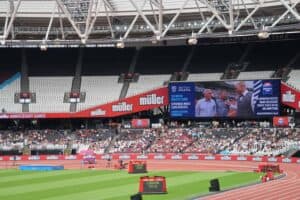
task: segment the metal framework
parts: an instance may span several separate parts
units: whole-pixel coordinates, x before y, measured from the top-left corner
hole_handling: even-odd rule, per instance
[[[118,42],[135,42],[156,41],[196,38],[228,37],[256,35],[262,31],[266,31],[270,34],[297,33],[300,29],[299,0],[1,0],[0,5],[0,40],[2,45],[16,44],[18,42],[24,44],[54,44],[58,46],[66,43],[70,44],[79,42],[82,44],[110,46]]]

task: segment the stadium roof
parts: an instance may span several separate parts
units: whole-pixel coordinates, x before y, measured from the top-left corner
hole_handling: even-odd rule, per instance
[[[300,0],[0,0],[0,40],[3,44],[52,44],[74,43],[113,45],[117,42],[154,42],[168,40],[184,40],[188,38],[205,38],[243,36],[256,35],[260,32],[268,32],[267,36],[271,34],[298,33],[300,24],[299,5]]]

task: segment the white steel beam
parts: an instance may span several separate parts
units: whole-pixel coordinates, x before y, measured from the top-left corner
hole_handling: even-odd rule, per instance
[[[104,7],[107,20],[111,34],[111,36],[114,40],[115,36],[114,31],[112,25],[110,17],[108,11],[107,5],[105,4],[104,3]]]
[[[137,20],[139,16],[139,13],[137,13],[135,17],[131,23],[123,37],[123,39],[126,39],[131,31]],[[146,4],[147,0],[144,0],[142,4],[141,9],[143,9]]]
[[[208,10],[213,13],[216,17],[226,29],[230,30],[231,28],[231,26],[226,23],[221,17],[218,11],[213,7],[209,4],[208,0],[197,0],[199,1],[204,4],[205,4]]]
[[[290,11],[290,13],[294,15],[297,20],[300,20],[300,17],[298,12],[291,8],[289,4],[284,0],[280,0],[285,7]]]
[[[155,34],[156,34],[156,30],[155,28],[148,19],[143,12],[136,4],[134,1],[135,0],[129,0],[139,14],[143,19],[145,22],[153,32]]]
[[[158,30],[160,34],[162,34],[163,28],[163,0],[159,0],[159,17]]]
[[[287,10],[271,25],[271,28],[275,27],[275,26],[291,11]],[[291,7],[292,9],[296,8],[294,7],[298,5],[296,4],[299,4],[300,0],[297,0]]]
[[[13,13],[12,11],[9,22],[6,29],[3,34],[2,39],[5,39],[3,40],[7,39],[8,36],[12,29],[13,23],[15,19],[17,12],[21,3],[21,0],[18,0],[16,5],[13,9]]]
[[[84,35],[81,32],[76,25],[76,24],[73,19],[72,19],[70,14],[68,10],[65,7],[61,0],[56,0],[57,3],[59,7],[64,14],[67,18],[71,24],[73,28],[77,34],[79,38],[83,38]]]
[[[46,34],[44,39],[45,43],[48,39],[48,38],[52,25],[55,13],[55,12],[57,9],[57,5],[55,5],[53,9],[53,11],[48,25]]]
[[[235,31],[238,31],[251,17],[252,19],[252,17],[257,11],[261,6],[261,4],[258,5],[250,12],[246,18],[244,18],[236,28]]]
[[[161,35],[161,37],[164,37],[174,23],[182,12],[189,1],[190,0],[185,0],[181,7],[177,12],[174,17],[173,17],[171,21],[168,25],[164,31]]]
[[[207,30],[208,25],[213,21],[216,16],[214,15],[210,17],[208,21],[207,19],[207,21],[201,28],[198,32],[197,34],[201,34],[206,28]]]
[[[98,3],[97,4],[95,8],[96,8],[95,15],[94,13],[94,18],[92,20],[90,26],[89,24],[89,28],[86,34],[84,34],[84,37],[83,35],[84,39],[86,39],[87,40],[92,31],[92,30],[94,27],[95,21],[96,23],[97,18],[100,8],[101,2],[103,1],[97,0]]]
[[[90,24],[93,10],[94,2],[95,2],[94,0],[90,0],[88,11],[86,20],[85,27],[84,36],[82,37],[86,37]]]

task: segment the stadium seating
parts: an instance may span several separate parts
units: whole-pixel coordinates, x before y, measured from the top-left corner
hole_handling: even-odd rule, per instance
[[[118,82],[118,76],[83,76],[82,78],[81,87],[81,91],[86,93],[86,98],[84,103],[79,103],[78,106],[79,110],[102,104],[116,100],[118,100],[122,88],[122,84]]]
[[[289,78],[287,82],[289,84],[297,88],[298,89],[300,89],[300,78],[299,80],[300,74],[300,70],[292,70],[290,74],[289,73]]]
[[[147,91],[155,88],[163,86],[164,82],[169,80],[171,76],[169,75],[140,75],[139,78],[138,82],[134,83],[130,83],[129,89],[127,93],[127,96],[130,96]]]
[[[271,77],[274,72],[275,71],[257,71],[253,72],[251,71],[249,72],[240,72],[240,73],[237,79],[239,80],[256,79],[264,79],[271,78]]]
[[[214,128],[210,127],[204,128],[171,128],[166,127],[158,129],[122,129],[119,134],[114,134],[110,129],[91,129],[63,130],[42,130],[14,131],[14,135],[10,130],[0,131],[0,151],[5,152],[13,150],[22,150],[25,144],[30,144],[29,148],[34,151],[41,151],[45,150],[52,151],[56,150],[58,152],[68,147],[70,147],[78,152],[90,149],[100,154],[106,152],[113,153],[195,153],[214,154],[255,155],[261,156],[266,155],[270,156],[275,155],[282,155],[292,149],[299,149],[300,141],[300,129],[280,128],[275,129],[269,128],[253,128],[249,127],[237,128]],[[26,138],[26,143],[23,142]]]
[[[15,104],[14,101],[14,95],[16,92],[20,92],[20,77],[18,77],[18,78],[14,80],[9,84],[5,86],[2,87],[4,88],[0,88],[0,109],[4,109],[7,112],[22,112],[22,105],[20,104]]]
[[[69,92],[71,89],[72,81],[72,77],[29,77],[30,89],[31,92],[35,92],[36,94],[36,103],[33,103],[29,105],[29,110],[32,112],[68,112],[70,108],[70,104],[69,103],[65,103],[63,102],[64,98],[64,94],[65,92]]]
[[[220,79],[222,75],[222,73],[200,73],[198,74],[189,74],[188,79],[188,81],[205,81],[220,80]]]

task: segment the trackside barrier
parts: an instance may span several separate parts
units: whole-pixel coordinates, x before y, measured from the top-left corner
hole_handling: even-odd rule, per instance
[[[208,160],[231,161],[247,161],[260,162],[283,163],[296,163],[300,164],[300,158],[296,158],[294,157],[290,158],[284,157],[279,157],[257,156],[248,156],[226,155],[217,155],[195,154],[182,154],[166,153],[156,154],[152,153],[146,154],[124,153],[116,153],[112,154],[106,154],[96,155],[96,160],[108,160],[109,158],[113,160],[155,160]],[[47,160],[82,160],[84,156],[77,154],[79,155],[47,155],[29,156],[23,155],[25,156],[0,156],[0,161],[24,161]]]

